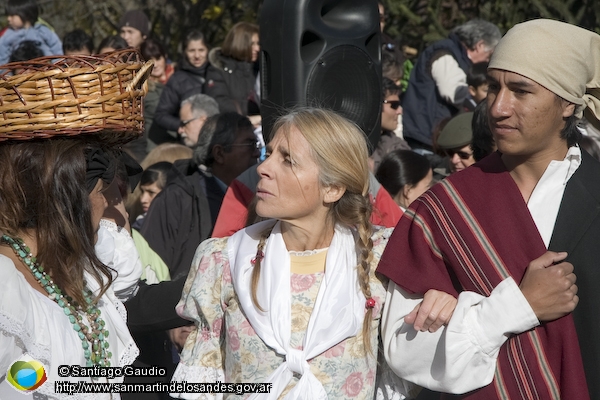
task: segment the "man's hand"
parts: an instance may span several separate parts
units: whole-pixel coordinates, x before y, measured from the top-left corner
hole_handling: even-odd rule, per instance
[[[425,331],[435,332],[443,325],[448,323],[452,315],[457,303],[457,299],[447,293],[431,289],[425,293],[423,301],[416,306],[404,319],[407,324],[413,324],[415,330],[424,332]]]
[[[573,311],[578,303],[579,299],[577,295],[578,288],[575,284],[576,278],[573,265],[567,262],[562,262],[568,255],[564,252],[558,253],[549,251],[536,259],[531,261],[520,284],[520,289],[540,321],[551,321],[559,318]]]

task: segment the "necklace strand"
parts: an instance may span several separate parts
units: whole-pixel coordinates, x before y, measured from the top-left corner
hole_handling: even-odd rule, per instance
[[[101,312],[93,303],[93,293],[88,289],[84,289],[85,309],[69,296],[63,294],[61,289],[57,286],[39,263],[23,240],[19,238],[13,238],[4,234],[1,239],[10,246],[22,263],[28,267],[37,281],[44,289],[48,293],[48,297],[57,303],[63,310],[81,340],[87,367],[97,365],[102,367],[109,366],[112,354],[109,350],[108,331],[105,326],[105,322],[100,316]],[[82,313],[90,323],[90,329],[83,322]]]

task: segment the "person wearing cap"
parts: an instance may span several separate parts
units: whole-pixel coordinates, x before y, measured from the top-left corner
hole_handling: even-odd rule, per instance
[[[475,162],[470,145],[473,136],[471,127],[473,115],[473,112],[466,112],[455,117],[448,122],[442,130],[436,143],[439,150],[443,152],[450,160],[450,173],[457,172],[463,170],[471,165]]]
[[[119,27],[120,35],[127,43],[131,47],[138,48],[141,44],[148,36],[151,30],[151,24],[146,14],[140,10],[130,10],[123,15],[119,22]]]
[[[597,369],[600,364],[600,295],[597,289],[600,227],[600,164],[577,145],[581,135],[575,126],[585,107],[593,119],[600,117],[600,35],[563,22],[541,19],[518,24],[510,30],[497,46],[488,69],[489,92],[487,98],[488,119],[498,151],[460,173],[450,176],[413,202],[396,228],[381,259],[378,271],[391,279],[382,325],[384,353],[394,372],[403,378],[432,389],[462,394],[468,399],[599,399],[600,391]],[[403,316],[414,307],[406,299],[418,299],[431,288],[459,295],[453,317],[441,335],[414,331],[405,325]],[[449,382],[438,378],[448,371],[452,374]],[[461,357],[440,356],[441,349]]]

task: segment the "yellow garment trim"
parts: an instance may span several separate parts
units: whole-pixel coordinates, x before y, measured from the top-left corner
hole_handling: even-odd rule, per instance
[[[326,261],[327,251],[322,251],[315,254],[309,255],[305,255],[299,256],[290,254],[291,268],[291,273],[300,274],[312,274],[325,271],[325,265]]]

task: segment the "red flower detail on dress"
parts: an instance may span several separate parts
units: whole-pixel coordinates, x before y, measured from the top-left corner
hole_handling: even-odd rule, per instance
[[[329,358],[340,357],[344,354],[345,348],[345,341],[343,341],[324,352],[323,355],[325,358]]]
[[[231,283],[232,281],[231,274],[231,270],[229,264],[226,264],[223,269],[222,282],[227,285]]]
[[[236,331],[235,327],[230,327],[227,331],[228,340],[228,344],[230,348],[234,351],[237,351],[240,347],[240,342],[237,330]]]
[[[220,336],[221,331],[223,322],[223,318],[218,318],[214,320],[212,326],[212,330],[217,337]]]
[[[315,274],[291,274],[290,281],[290,287],[292,293],[299,293],[304,292],[311,288],[314,284],[316,280]]]
[[[363,385],[363,377],[361,372],[355,372],[350,374],[342,387],[342,391],[349,397],[355,397],[361,392]]]
[[[256,334],[255,330],[253,328],[247,320],[244,320],[241,325],[240,330],[243,334],[251,336],[255,336]]]

